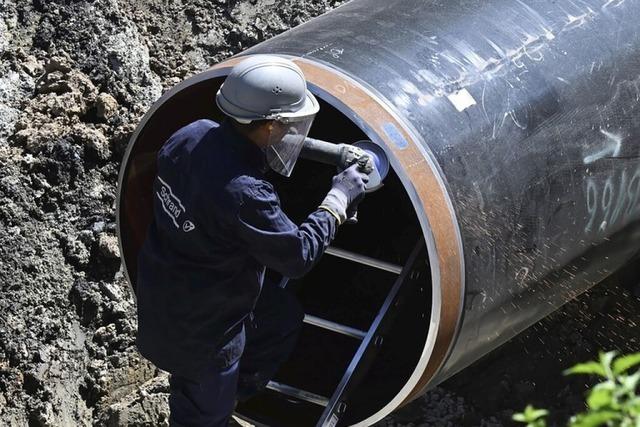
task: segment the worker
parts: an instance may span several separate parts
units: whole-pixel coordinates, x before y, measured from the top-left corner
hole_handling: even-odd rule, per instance
[[[139,255],[137,280],[138,326],[137,345],[140,353],[158,367],[170,373],[170,424],[177,426],[227,426],[236,400],[246,399],[263,390],[293,349],[304,314],[294,296],[280,287],[264,282],[265,267],[291,278],[301,277],[312,269],[334,237],[337,227],[347,219],[347,213],[363,196],[368,177],[354,165],[334,176],[330,191],[315,210],[299,225],[294,224],[282,210],[278,195],[264,173],[269,169],[289,177],[320,105],[308,90],[302,70],[290,60],[270,55],[255,55],[238,63],[231,71],[216,95],[217,106],[227,116],[220,124],[208,119],[198,120],[178,130],[164,143],[157,156],[158,172],[153,185],[153,220]]]

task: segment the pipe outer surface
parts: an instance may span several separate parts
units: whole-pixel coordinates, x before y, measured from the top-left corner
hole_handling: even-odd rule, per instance
[[[353,0],[335,10],[250,49],[246,54],[276,53],[322,64],[348,75],[375,93],[416,132],[422,149],[435,162],[451,198],[461,235],[464,257],[464,304],[456,339],[451,344],[448,357],[435,376],[424,380],[422,385],[439,383],[600,281],[635,256],[639,250],[640,183],[640,0],[485,1]]]

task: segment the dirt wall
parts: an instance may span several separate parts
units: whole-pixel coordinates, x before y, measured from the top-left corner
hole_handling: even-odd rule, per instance
[[[83,425],[136,426],[167,425],[167,377],[142,359],[134,349],[135,310],[120,267],[114,212],[118,169],[130,135],[146,110],[163,92],[185,78],[237,52],[339,5],[340,1],[248,0],[180,0],[172,1],[150,0],[0,0],[0,424],[12,426],[70,426]],[[585,357],[592,357],[598,348],[638,347],[631,324],[638,319],[638,299],[619,283],[631,283],[638,277],[636,272],[580,299],[555,316],[387,420],[384,425],[459,426],[508,426],[510,414],[528,401],[565,408],[580,408],[584,385],[547,381],[541,390],[540,380]]]

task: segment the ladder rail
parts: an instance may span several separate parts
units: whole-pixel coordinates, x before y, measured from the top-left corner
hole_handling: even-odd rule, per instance
[[[315,427],[335,427],[340,421],[346,410],[346,402],[350,393],[365,375],[372,361],[374,355],[383,342],[383,334],[395,316],[393,312],[397,305],[404,284],[408,278],[415,265],[419,255],[425,247],[422,237],[417,243],[398,277],[360,345],[326,407]]]
[[[382,334],[394,316],[389,315],[397,305],[400,292],[415,264],[418,256],[424,247],[424,241],[421,237],[416,244],[404,266],[398,265],[336,247],[327,247],[324,252],[329,255],[398,275],[393,285],[367,332],[361,330],[324,319],[313,315],[305,314],[303,322],[327,330],[361,340],[361,344],[349,364],[331,398],[324,397],[311,392],[273,381],[268,382],[267,388],[277,393],[325,407],[316,427],[335,427],[346,410],[346,401],[351,391],[361,380],[368,369],[373,357],[383,340]],[[288,284],[289,278],[283,277],[278,286],[285,289]]]

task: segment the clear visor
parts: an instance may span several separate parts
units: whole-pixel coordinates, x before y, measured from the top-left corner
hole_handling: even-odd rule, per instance
[[[268,145],[265,150],[266,158],[269,165],[274,171],[289,178],[293,170],[315,117],[314,115],[304,117],[293,119],[280,119],[274,120],[269,139]]]

